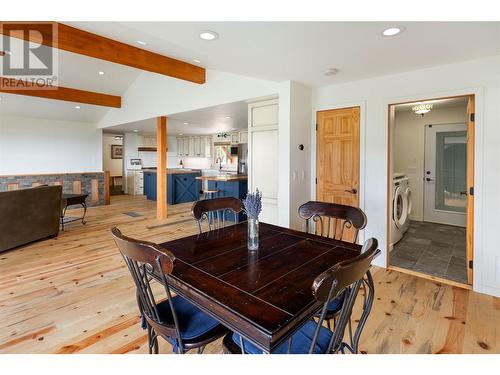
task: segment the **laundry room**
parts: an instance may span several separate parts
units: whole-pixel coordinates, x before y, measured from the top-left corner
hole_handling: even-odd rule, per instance
[[[467,269],[472,265],[472,248],[467,246],[467,239],[472,228],[468,228],[468,217],[472,202],[468,187],[473,169],[473,140],[469,140],[468,134],[473,108],[473,96],[454,97],[390,105],[390,139],[391,161],[389,171],[392,178],[390,189],[390,254],[389,261],[391,268],[427,276],[433,279],[453,282],[466,285],[472,283],[472,270]]]

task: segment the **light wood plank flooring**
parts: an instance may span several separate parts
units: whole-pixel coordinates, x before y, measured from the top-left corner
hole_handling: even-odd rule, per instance
[[[111,206],[89,208],[86,226],[74,222],[57,238],[39,242],[0,254],[0,353],[147,353],[147,336],[140,326],[133,285],[124,263],[109,233],[110,228],[116,224],[126,235],[161,242],[194,233],[198,230],[190,215],[190,204],[169,206],[169,219],[161,221],[155,220],[155,204],[142,197],[113,196]],[[393,271],[375,269],[376,298],[372,312],[361,339],[361,351],[369,353],[500,353],[500,299],[457,288]],[[206,348],[206,353],[221,353],[221,343],[217,342]],[[172,352],[168,343],[161,341],[160,352],[167,353]],[[128,216],[126,212],[139,213],[137,217]],[[79,209],[69,214],[79,214]]]

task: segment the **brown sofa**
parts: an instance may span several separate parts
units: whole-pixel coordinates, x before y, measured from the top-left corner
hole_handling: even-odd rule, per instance
[[[40,186],[34,188],[24,189],[13,191],[0,192],[0,252],[44,238],[57,236],[59,231],[59,226],[61,211],[61,206],[62,186]]]

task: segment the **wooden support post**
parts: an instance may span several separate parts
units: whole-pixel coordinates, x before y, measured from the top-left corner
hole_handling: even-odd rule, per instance
[[[167,120],[166,116],[157,117],[157,219],[167,219]]]

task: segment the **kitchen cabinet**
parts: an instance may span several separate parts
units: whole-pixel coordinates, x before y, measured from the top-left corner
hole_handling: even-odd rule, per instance
[[[132,195],[142,195],[144,194],[143,189],[143,184],[144,176],[142,171],[128,171],[127,176],[127,194]]]
[[[240,131],[239,134],[239,142],[237,143],[248,143],[248,131]]]
[[[181,170],[167,170],[167,203],[170,205],[195,201],[199,199],[201,184],[200,180],[196,180],[196,177],[201,176],[200,171],[194,171],[190,172]],[[144,173],[144,192],[148,199],[153,200],[157,200],[157,172],[154,170],[146,170]]]
[[[217,197],[232,197],[237,198],[241,200],[245,199],[248,191],[248,184],[246,178],[241,180],[230,180],[228,181],[208,180],[208,188],[211,190],[218,190]],[[246,220],[246,216],[242,211],[238,216],[238,222]],[[229,215],[225,220],[232,220],[234,215]]]
[[[212,140],[211,136],[203,136],[205,137],[201,137],[202,155],[202,156],[207,158],[211,157],[212,151],[211,153],[212,145]]]
[[[261,221],[272,224],[278,224],[278,195],[279,187],[278,183],[279,161],[278,149],[279,141],[279,107],[277,99],[249,103],[248,110],[248,117],[250,126],[249,131],[248,164],[248,172],[251,177],[249,189],[254,192],[257,188],[262,192],[262,208]],[[262,168],[263,164],[267,167]]]
[[[189,150],[189,138],[184,138],[183,141],[183,154],[184,156],[188,156],[190,155]]]
[[[194,137],[189,137],[188,140],[189,149],[188,154],[190,157],[194,157],[195,155],[195,144]]]
[[[184,147],[184,139],[178,137],[177,140],[177,156],[180,157],[184,157],[184,151],[183,153]]]
[[[155,147],[157,146],[156,137],[157,136],[142,136],[141,146],[146,147]]]
[[[231,136],[231,142],[232,144],[236,144],[239,143],[239,133],[235,132],[236,133],[231,133],[230,138]]]
[[[194,147],[194,152],[193,156],[197,157],[201,157],[202,155],[201,138],[199,137],[193,137]]]

